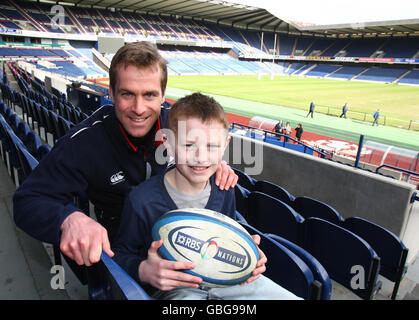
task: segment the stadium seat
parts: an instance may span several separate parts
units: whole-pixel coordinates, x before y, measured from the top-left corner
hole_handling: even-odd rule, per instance
[[[291,205],[293,209],[303,216],[305,218],[314,217],[318,217],[339,225],[344,221],[343,217],[333,208],[327,204],[318,200],[305,196],[296,197]]]
[[[243,215],[247,222],[251,225],[263,232],[268,233],[276,234],[289,240],[295,243],[297,243],[300,237],[300,232],[301,224],[304,220],[304,218],[289,206],[283,202],[261,192],[255,191],[250,193],[247,200],[248,210],[248,215]]]
[[[19,186],[23,181],[25,177],[25,174],[22,167],[21,158],[19,155],[19,150],[22,146],[22,148],[26,148],[21,140],[17,136],[13,131],[11,127],[2,119],[0,119],[2,128],[2,134],[5,138],[3,141],[5,142],[7,155],[7,163],[10,175],[12,179],[16,186]]]
[[[61,135],[65,135],[69,129],[75,125],[71,122],[67,120],[63,117],[61,116],[57,116],[58,123],[59,129],[59,134]]]
[[[303,230],[301,246],[317,259],[326,270],[331,278],[354,293],[362,299],[369,300],[373,298],[380,285],[377,281],[380,267],[380,259],[376,253],[367,242],[360,237],[350,231],[323,219],[319,218],[308,218],[303,223]]]
[[[51,145],[53,146],[55,143],[55,137],[54,132],[55,134],[55,128],[52,120],[50,114],[50,110],[43,106],[42,105],[40,109],[41,113],[42,123],[43,123],[45,131],[45,141]],[[49,141],[48,137],[48,133],[53,136],[52,138],[52,142]]]
[[[41,147],[42,143],[42,142],[39,136],[35,131],[32,130],[28,132],[24,140],[23,141],[29,152],[35,157],[37,157],[37,151],[40,145]]]
[[[22,142],[24,142],[29,131],[31,131],[28,124],[26,122],[20,121],[17,128],[16,134]]]
[[[235,188],[235,192],[236,210],[243,216],[247,216],[248,214],[248,206],[247,202],[250,191],[243,187],[239,184],[236,184]]]
[[[238,174],[238,184],[239,184],[243,187],[249,190],[249,191],[253,191],[253,187],[257,180],[251,177],[247,174],[239,169],[233,168],[233,169],[237,176]]]
[[[20,164],[17,150],[16,143],[18,139],[9,124],[5,121],[3,117],[0,117],[0,122],[2,141],[2,145],[3,159],[7,167],[10,176],[15,184],[19,186],[19,172]]]
[[[265,180],[259,180],[255,183],[253,191],[257,191],[262,192],[271,196],[286,203],[286,204],[291,206],[293,201],[294,201],[295,197],[285,189],[282,187],[278,185]]]
[[[23,144],[17,144],[19,160],[20,160],[20,170],[21,174],[19,178],[19,184],[21,184],[30,174],[35,168],[38,164],[38,160],[33,157]]]
[[[145,292],[137,282],[133,279],[115,262],[104,252],[101,253],[101,261],[90,267],[88,273],[89,293],[91,300],[151,300],[150,296]]]
[[[321,264],[308,252],[299,246],[292,242],[284,238],[274,234],[266,234],[266,235],[279,243],[283,245],[294,253],[304,261],[313,273],[314,279],[318,281],[322,284],[322,288],[320,298],[322,300],[330,300],[331,297],[332,285],[330,278],[327,272]]]
[[[318,300],[321,295],[322,284],[315,279],[311,270],[303,260],[290,250],[251,225],[242,223],[242,225],[251,235],[258,234],[261,238],[259,247],[264,253],[268,260],[264,274],[266,276],[289,291],[302,298],[308,300]]]
[[[386,278],[394,283],[391,299],[395,301],[400,283],[407,269],[406,265],[406,261],[408,254],[408,250],[400,239],[394,234],[388,230],[374,223],[359,217],[349,217],[343,222],[342,227],[356,234],[366,241],[372,247],[379,257],[381,265],[379,273]]]
[[[36,157],[38,161],[41,161],[44,156],[50,152],[51,148],[48,144],[42,144],[37,148],[36,153]]]

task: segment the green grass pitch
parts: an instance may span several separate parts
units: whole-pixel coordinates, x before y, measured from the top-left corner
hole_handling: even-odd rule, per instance
[[[257,76],[169,76],[167,97],[179,98],[190,91],[198,91],[213,95],[222,104],[226,111],[251,117],[257,115],[273,119],[281,119],[291,121],[291,125],[301,122],[306,130],[340,138],[349,141],[358,142],[360,134],[364,134],[372,140],[415,150],[419,150],[419,122],[411,124],[412,131],[400,128],[408,128],[411,120],[419,120],[419,86],[409,86],[379,83],[282,76],[275,76],[273,80],[265,75],[259,81]],[[372,127],[372,114],[379,107],[381,111],[380,125],[386,120],[386,126]],[[346,101],[349,107],[348,120],[338,118],[342,107]],[[316,106],[314,119],[305,117],[311,101],[315,102]]]

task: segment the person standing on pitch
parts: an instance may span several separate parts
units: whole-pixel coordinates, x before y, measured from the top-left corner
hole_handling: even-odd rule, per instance
[[[340,116],[340,119],[343,115],[346,120],[347,116],[347,114],[346,116],[348,109],[347,104],[346,102],[342,108],[342,112]]]
[[[13,199],[13,207],[14,219],[17,226],[38,240],[59,245],[63,254],[80,265],[90,266],[100,260],[102,250],[112,257],[111,243],[118,228],[125,197],[131,187],[137,185],[166,168],[166,164],[158,163],[155,155],[162,141],[156,138],[160,129],[166,126],[168,110],[164,105],[167,80],[167,62],[159,53],[155,44],[146,41],[129,43],[119,49],[112,60],[109,72],[110,82],[110,95],[114,105],[103,106],[88,118],[73,128],[62,138],[57,143],[15,193]],[[229,166],[224,164],[218,168],[216,181],[221,189],[232,187],[237,181],[237,177]],[[91,218],[74,204],[74,196],[81,192],[86,193],[89,200],[94,204],[97,221]]]
[[[308,117],[311,113],[311,118],[313,118],[313,117],[315,106],[314,102],[311,102],[310,105],[309,111],[306,117]]]
[[[140,283],[153,298],[166,300],[189,299],[205,300],[212,299],[300,299],[261,274],[266,270],[265,264],[267,259],[263,252],[259,249],[260,258],[250,278],[240,285],[234,285],[223,288],[212,288],[201,286],[202,278],[180,271],[194,268],[193,262],[170,261],[163,259],[158,255],[158,250],[163,244],[163,240],[153,241],[151,232],[154,224],[162,214],[172,210],[187,208],[204,208],[219,212],[237,220],[234,190],[220,191],[214,184],[214,174],[220,163],[230,139],[228,132],[229,125],[223,109],[213,98],[199,93],[194,93],[179,100],[173,105],[169,113],[166,133],[168,154],[174,158],[174,166],[167,169],[164,173],[155,176],[131,190],[125,201],[119,232],[112,248],[115,253],[115,261]],[[260,242],[260,237],[256,235],[252,238],[258,246]]]
[[[378,126],[379,125],[378,122],[380,115],[380,109],[377,109],[377,110],[373,115],[374,120],[372,124],[373,127],[375,123]]]
[[[301,141],[302,133],[303,133],[303,129],[301,123],[299,123],[295,129],[296,135],[296,137],[298,141]]]

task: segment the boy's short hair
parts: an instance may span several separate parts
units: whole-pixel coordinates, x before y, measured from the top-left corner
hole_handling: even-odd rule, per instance
[[[109,71],[110,83],[110,87],[113,92],[115,92],[116,81],[117,77],[117,68],[121,63],[125,67],[132,65],[141,68],[145,68],[155,66],[159,66],[161,70],[161,78],[160,80],[162,93],[164,94],[167,83],[167,65],[168,63],[159,53],[156,45],[150,42],[144,41],[140,41],[138,42],[128,43],[119,49],[113,57]]]
[[[179,118],[198,118],[203,122],[216,121],[224,125],[227,132],[229,128],[229,122],[222,106],[213,98],[200,93],[193,93],[182,98],[173,104],[169,112],[167,126],[167,128],[176,132]]]

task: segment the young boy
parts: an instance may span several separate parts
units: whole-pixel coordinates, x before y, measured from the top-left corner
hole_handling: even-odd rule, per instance
[[[166,145],[170,155],[174,157],[175,166],[168,169],[164,174],[155,176],[138,186],[133,188],[126,199],[119,231],[112,249],[115,253],[115,259],[133,278],[137,280],[152,297],[158,299],[297,299],[299,298],[260,274],[264,272],[267,259],[260,249],[259,252],[261,257],[252,275],[244,284],[221,288],[210,288],[201,286],[202,278],[180,271],[187,269],[193,269],[194,265],[190,262],[177,262],[165,260],[159,257],[157,250],[163,244],[162,240],[152,242],[151,230],[156,220],[163,214],[174,209],[191,207],[212,209],[235,219],[235,205],[234,190],[222,191],[214,185],[214,174],[221,160],[229,141],[228,132],[229,125],[222,107],[213,99],[198,92],[178,100],[172,107],[169,113],[167,128],[168,128]],[[259,245],[260,237],[254,236],[255,243]]]

